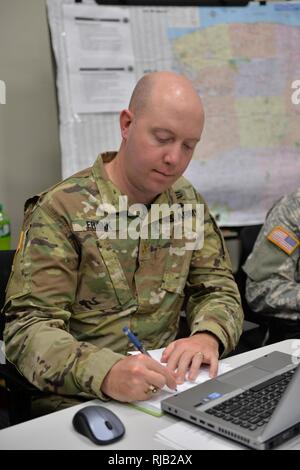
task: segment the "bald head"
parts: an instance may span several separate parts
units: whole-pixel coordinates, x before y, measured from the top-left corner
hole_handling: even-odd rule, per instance
[[[170,72],[156,72],[144,76],[136,85],[128,109],[122,110],[120,114],[120,127],[122,139],[118,154],[110,163],[106,164],[106,170],[109,177],[132,202],[151,203],[157,195],[169,188],[184,172],[192,158],[196,145],[200,141],[204,123],[204,113],[200,97],[190,81],[183,76]]]
[[[197,92],[190,81],[182,75],[171,72],[163,71],[165,72],[155,72],[147,74],[140,79],[134,89],[129,105],[129,110],[131,111],[137,116],[149,110],[154,106],[160,105],[164,103],[169,104],[175,103],[180,106],[180,104],[190,104],[197,107],[197,105],[203,114],[203,108],[201,100]]]

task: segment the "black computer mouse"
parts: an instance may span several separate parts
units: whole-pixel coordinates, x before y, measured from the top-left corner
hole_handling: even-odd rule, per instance
[[[102,445],[113,443],[119,439],[124,435],[125,431],[124,425],[116,415],[112,411],[105,407],[95,405],[97,406],[87,406],[79,410],[73,417],[73,426],[78,432],[86,436],[95,443]]]

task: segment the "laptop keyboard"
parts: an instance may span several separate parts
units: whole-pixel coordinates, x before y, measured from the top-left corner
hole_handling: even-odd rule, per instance
[[[246,429],[253,431],[259,427],[265,425],[270,419],[281,397],[294,374],[296,368],[281,375],[272,378],[265,382],[251,388],[234,397],[227,400],[216,406],[206,410],[205,412]]]

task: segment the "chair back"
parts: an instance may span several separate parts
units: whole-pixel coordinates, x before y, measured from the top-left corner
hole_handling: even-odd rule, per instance
[[[5,299],[5,293],[8,280],[10,275],[14,257],[15,253],[15,250],[0,250],[0,313],[4,305]],[[5,319],[3,314],[0,314],[0,339],[2,339]]]
[[[11,425],[20,423],[31,418],[31,401],[33,396],[38,396],[42,394],[39,390],[27,381],[18,371],[13,364],[7,361],[6,363],[0,363],[0,379],[4,379],[6,384],[9,424]],[[6,288],[11,271],[15,252],[15,250],[0,250],[0,312],[4,305]],[[2,340],[5,321],[5,315],[0,313],[0,340]]]
[[[251,253],[259,233],[262,227],[262,223],[258,225],[248,226],[242,228],[240,232],[241,250],[241,264],[243,264]]]
[[[256,225],[243,227],[240,231],[239,235],[241,247],[241,252],[239,265],[239,269],[235,275],[235,279],[239,288],[240,293],[242,302],[243,309],[245,314],[245,318],[248,318],[249,320],[253,320],[253,318],[246,300],[245,294],[246,282],[247,277],[242,267],[248,257],[251,253],[256,240],[259,233],[262,227],[261,223],[260,225]],[[249,312],[251,318],[249,318]]]

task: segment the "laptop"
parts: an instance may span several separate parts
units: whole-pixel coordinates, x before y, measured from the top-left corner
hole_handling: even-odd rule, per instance
[[[164,411],[233,440],[253,449],[272,449],[300,433],[300,366],[295,365],[295,358],[287,354],[275,351],[235,369],[183,392],[174,395],[162,401],[161,406]]]

